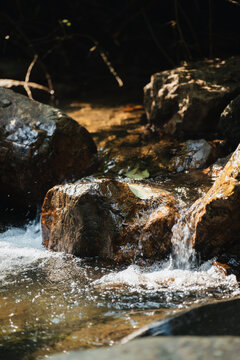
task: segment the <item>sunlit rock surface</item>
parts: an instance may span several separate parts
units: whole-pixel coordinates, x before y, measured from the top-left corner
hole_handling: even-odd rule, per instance
[[[177,230],[179,234],[187,226],[189,230],[188,232],[189,236],[188,241],[192,243],[195,249],[201,253],[206,258],[210,258],[216,255],[225,253],[230,256],[233,255],[240,256],[240,180],[240,145],[239,145],[213,185],[207,193],[193,204],[188,211],[184,219],[180,222]]]
[[[170,252],[171,244],[171,229],[177,215],[176,202],[169,192],[157,188],[135,184],[129,184],[112,180],[103,179],[91,182],[75,184],[68,184],[61,186],[57,186],[48,191],[42,209],[42,217],[43,243],[49,249],[56,251],[61,251],[79,256],[98,256],[105,259],[111,259],[121,262],[133,262],[149,259],[155,260],[164,257]]]
[[[31,100],[24,96],[0,87],[0,162],[1,204],[2,208],[18,207],[22,209],[35,204],[41,202],[47,190],[54,185],[62,182],[68,179],[78,179],[84,175],[92,171],[96,164],[96,147],[90,135],[85,128],[80,125],[61,111],[50,106]]]
[[[240,95],[233,100],[228,105],[221,114],[220,119],[218,124],[218,128],[222,136],[226,137],[230,140],[232,144],[236,146],[239,144],[240,140]]]
[[[200,133],[207,133],[210,131],[214,131],[219,119],[220,114],[227,105],[236,95],[240,93],[240,57],[233,57],[227,60],[207,60],[190,64],[185,64],[180,67],[154,74],[151,78],[151,82],[144,87],[144,104],[149,125],[151,129],[172,135],[174,134],[186,137],[195,135],[199,137]]]

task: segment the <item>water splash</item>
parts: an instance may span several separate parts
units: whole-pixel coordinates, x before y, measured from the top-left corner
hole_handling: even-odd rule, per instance
[[[100,286],[105,289],[113,288],[126,286],[134,291],[142,293],[157,293],[160,295],[167,294],[169,298],[178,297],[182,293],[184,299],[190,298],[207,297],[224,297],[224,295],[234,295],[239,294],[238,282],[234,274],[227,276],[223,271],[212,264],[212,260],[207,262],[196,270],[171,269],[172,266],[171,261],[161,265],[144,268],[136,265],[132,265],[120,272],[113,272],[94,282],[95,286]]]
[[[192,246],[191,240],[193,235],[191,225],[187,223],[184,216],[185,212],[182,212],[182,216],[172,229],[172,252],[168,261],[162,262],[149,267],[140,267],[136,265],[131,265],[125,270],[118,272],[113,272],[103,277],[95,282],[95,286],[100,286],[104,288],[114,286],[125,286],[130,287],[132,291],[145,292],[154,292],[160,294],[167,293],[169,298],[179,296],[176,294],[184,293],[183,297],[186,298],[189,296],[194,297],[223,297],[227,294],[233,296],[240,294],[238,282],[235,275],[227,275],[223,269],[214,265],[215,259],[212,259],[200,265],[199,265],[196,251]]]
[[[4,280],[8,275],[20,273],[23,270],[36,265],[35,263],[48,258],[52,255],[44,249],[42,245],[41,233],[40,226],[40,222],[32,222],[25,228],[18,228],[14,227],[10,228],[5,232],[0,235],[0,281]]]

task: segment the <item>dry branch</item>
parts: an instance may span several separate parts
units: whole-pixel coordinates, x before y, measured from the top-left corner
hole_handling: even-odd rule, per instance
[[[0,79],[0,87],[10,88],[16,86],[23,86],[28,96],[32,101],[33,99],[32,94],[30,88],[33,88],[45,91],[52,95],[54,94],[54,92],[50,76],[49,75],[48,82],[51,86],[47,87],[34,82],[29,82],[30,75],[33,67],[38,59],[38,55],[36,54],[35,54],[33,59],[28,68],[24,81],[15,80],[11,79]]]
[[[26,82],[24,81],[15,80],[11,79],[0,79],[0,87],[4,87],[9,88],[16,86],[24,86]],[[28,86],[29,88],[33,88],[45,91],[51,94],[53,94],[51,89],[47,87],[34,82],[28,82]]]
[[[38,58],[38,56],[39,55],[35,54],[33,59],[28,68],[25,78],[24,84],[24,88],[27,93],[28,97],[32,100],[33,100],[32,94],[30,89],[29,84],[28,86],[30,76],[32,69],[36,62]]]

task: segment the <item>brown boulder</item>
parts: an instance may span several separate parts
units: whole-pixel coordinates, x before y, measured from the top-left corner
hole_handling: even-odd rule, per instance
[[[206,195],[196,201],[189,209],[183,221],[179,225],[179,233],[182,228],[188,224],[190,236],[188,240],[192,242],[194,248],[203,255],[204,258],[210,258],[217,255],[223,254],[240,256],[240,144],[224,168],[215,182]]]
[[[53,186],[66,180],[78,179],[84,175],[90,173],[96,165],[96,147],[90,135],[85,128],[81,126],[71,118],[58,109],[31,100],[24,96],[0,87],[0,182],[1,206],[3,209],[12,207],[15,208],[19,207],[21,211],[25,208],[33,206],[42,201],[47,190]]]
[[[61,251],[82,257],[98,256],[104,259],[109,259],[121,262],[130,262],[147,258],[153,260],[160,259],[170,252],[171,244],[171,229],[177,216],[176,201],[168,192],[154,187],[132,184],[106,179],[100,179],[88,183],[68,184],[60,186],[56,186],[48,191],[43,204],[41,220],[42,224],[43,244],[49,249],[55,251]]]
[[[144,87],[144,104],[149,125],[150,128],[171,135],[178,135],[186,137],[197,136],[211,131],[215,131],[221,113],[227,105],[236,95],[240,93],[240,57],[233,57],[227,60],[222,60],[218,59],[202,61],[190,64],[185,64],[180,67],[154,74],[151,78],[151,82]]]

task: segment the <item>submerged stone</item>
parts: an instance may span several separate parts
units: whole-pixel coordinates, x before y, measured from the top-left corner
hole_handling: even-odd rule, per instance
[[[184,64],[183,66],[170,70],[163,71],[152,76],[150,83],[145,86],[144,91],[144,104],[149,125],[152,130],[156,130],[166,134],[188,137],[197,136],[204,133],[215,132],[220,114],[227,105],[236,95],[240,93],[240,66],[239,57],[233,57],[226,60],[217,59],[200,61],[192,64]]]
[[[84,175],[90,173],[96,165],[96,147],[90,135],[85,128],[81,126],[71,118],[58,109],[52,107],[32,100],[24,96],[0,87],[0,178],[1,208],[5,210],[7,208],[19,208],[22,213],[24,207],[28,208],[42,202],[44,196],[47,190],[54,185],[70,179],[78,179]]]
[[[171,229],[177,215],[177,207],[176,200],[166,191],[150,186],[145,186],[137,184],[132,184],[106,179],[100,179],[92,182],[69,184],[55,187],[48,191],[43,204],[41,220],[42,224],[43,244],[49,249],[55,251],[61,251],[82,257],[86,256],[90,257],[97,256],[101,258],[130,263],[144,259],[157,260],[164,257],[170,252],[171,244]]]

